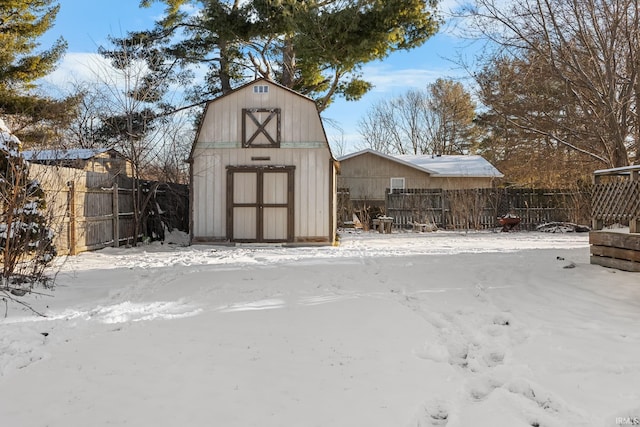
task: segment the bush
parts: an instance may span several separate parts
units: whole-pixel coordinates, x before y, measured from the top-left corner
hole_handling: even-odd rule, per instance
[[[29,178],[29,166],[20,153],[20,141],[9,130],[0,118],[0,246],[1,276],[0,291],[20,296],[32,290],[35,284],[50,286],[49,281],[44,274],[45,267],[56,257],[56,250],[53,241],[54,234],[50,226],[51,222],[45,211],[46,207],[43,191],[38,181]]]

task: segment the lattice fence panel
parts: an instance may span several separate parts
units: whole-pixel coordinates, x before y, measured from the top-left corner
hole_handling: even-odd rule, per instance
[[[628,220],[632,218],[640,216],[640,181],[635,181],[628,180],[602,184],[598,184],[594,185],[592,193],[592,217],[595,219],[612,220]]]

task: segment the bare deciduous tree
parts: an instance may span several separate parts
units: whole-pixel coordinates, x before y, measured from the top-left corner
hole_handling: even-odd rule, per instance
[[[100,48],[100,53],[108,62],[97,61],[93,66],[96,82],[83,86],[84,102],[80,106],[75,124],[70,130],[72,138],[71,146],[113,148],[121,152],[130,162],[132,171],[134,200],[133,213],[135,236],[140,236],[143,231],[143,215],[152,190],[144,186],[141,179],[173,180],[184,183],[187,175],[185,162],[192,139],[192,122],[188,122],[173,105],[183,76],[179,71],[176,60],[165,55],[162,49],[148,44],[142,39],[138,43],[123,39],[112,39],[112,49]]]
[[[359,130],[364,140],[364,144],[361,148],[369,148],[384,153],[395,153],[406,154],[410,152],[411,142],[407,142],[406,136],[402,134],[401,127],[399,122],[400,118],[396,111],[396,103],[392,100],[381,100],[372,106],[365,116],[359,120]]]
[[[504,102],[494,103],[486,98],[482,100],[502,120],[512,126],[539,136],[538,142],[552,142],[560,150],[569,150],[594,160],[602,167],[620,167],[639,160],[640,129],[637,110],[640,98],[640,0],[516,0],[500,5],[493,0],[476,0],[475,7],[466,9],[464,13],[475,21],[474,28],[483,36],[492,40],[498,48],[485,58],[488,69],[504,60],[519,62],[518,83],[510,86],[511,94],[503,91],[503,96],[511,97],[514,102],[510,104]],[[518,100],[526,101],[531,92],[543,80],[556,93],[547,93],[565,106],[561,111],[533,110],[514,111]]]
[[[466,154],[475,143],[475,105],[461,83],[446,79],[439,79],[434,83],[429,85],[426,91],[410,90],[398,97],[390,100],[382,100],[375,104],[359,122],[360,132],[364,139],[366,147],[385,153],[414,154]]]
[[[543,62],[531,57],[524,61],[511,58],[498,58],[477,74],[480,99],[492,107],[478,116],[478,124],[486,130],[480,148],[483,154],[508,177],[508,182],[515,185],[523,185],[541,188],[568,187],[585,180],[592,170],[598,168],[599,161],[558,141],[549,135],[552,130],[572,146],[591,137],[587,128],[576,126],[576,115],[572,110],[564,85],[557,80]],[[539,132],[544,128],[548,132]]]

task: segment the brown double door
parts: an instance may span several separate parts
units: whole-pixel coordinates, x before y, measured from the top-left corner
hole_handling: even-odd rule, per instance
[[[293,241],[293,224],[294,166],[289,166],[276,167],[229,167],[227,171],[227,236],[231,241],[253,243],[266,243],[289,242]]]

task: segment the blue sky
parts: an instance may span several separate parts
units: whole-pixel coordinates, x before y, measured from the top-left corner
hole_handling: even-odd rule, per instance
[[[324,113],[326,131],[335,149],[337,140],[344,139],[347,145],[341,155],[354,151],[361,142],[356,123],[376,101],[400,95],[410,88],[424,88],[439,77],[464,78],[465,74],[453,61],[460,53],[464,55],[472,54],[474,47],[445,30],[432,38],[419,48],[406,52],[396,52],[384,60],[364,65],[364,78],[375,84],[374,89],[359,101],[348,102],[338,98]],[[139,9],[137,0],[59,0],[61,8],[53,28],[41,40],[43,47],[47,47],[58,37],[63,36],[68,42],[67,54],[57,70],[49,79],[57,84],[75,80],[91,79],[90,63],[95,60],[95,53],[99,45],[106,44],[108,35],[123,36],[129,31],[151,28],[155,20],[162,15],[163,6],[156,3],[151,9]],[[446,10],[455,5],[456,0],[446,0],[441,3],[442,10]],[[331,123],[339,124],[341,131],[333,127]]]

